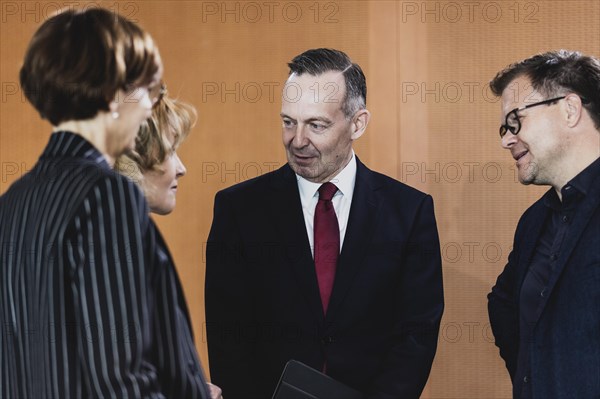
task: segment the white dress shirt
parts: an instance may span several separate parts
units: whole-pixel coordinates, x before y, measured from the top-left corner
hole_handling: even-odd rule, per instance
[[[357,167],[354,151],[352,151],[352,158],[340,173],[330,180],[338,189],[332,200],[337,218],[340,231],[340,252],[343,246],[344,238],[348,222],[353,193],[355,184]],[[311,250],[314,258],[314,215],[319,196],[318,190],[323,183],[313,183],[296,174],[304,218]]]

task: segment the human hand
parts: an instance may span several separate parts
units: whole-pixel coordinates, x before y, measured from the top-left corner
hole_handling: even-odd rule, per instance
[[[223,399],[222,394],[222,389],[217,386],[210,383],[207,383],[210,391],[210,395],[211,399]]]

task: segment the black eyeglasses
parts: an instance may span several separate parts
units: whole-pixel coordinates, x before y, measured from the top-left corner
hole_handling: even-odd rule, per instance
[[[550,104],[565,98],[565,96],[558,97],[516,108],[512,110],[506,115],[505,124],[500,126],[499,133],[501,138],[503,138],[509,130],[514,136],[518,134],[521,128],[521,124],[518,113],[520,111],[533,107],[546,104]]]
[[[157,106],[160,102],[166,93],[167,91],[166,85],[161,80],[160,84],[157,84],[150,88],[149,89],[149,96],[152,102],[152,104],[153,108]]]

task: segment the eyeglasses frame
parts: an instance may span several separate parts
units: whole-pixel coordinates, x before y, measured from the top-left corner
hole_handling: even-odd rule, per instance
[[[506,134],[507,132],[511,132],[511,134],[516,135],[520,132],[521,128],[521,122],[519,117],[518,112],[527,109],[537,106],[546,104],[550,104],[558,101],[567,97],[567,95],[562,96],[546,100],[520,107],[515,108],[509,112],[507,114],[505,118],[505,124],[501,125],[499,129],[500,138],[502,139]],[[517,124],[516,128],[508,124],[508,120],[511,114],[514,114]]]

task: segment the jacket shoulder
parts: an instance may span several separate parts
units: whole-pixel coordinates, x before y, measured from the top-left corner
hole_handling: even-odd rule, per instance
[[[276,170],[269,172],[245,181],[236,184],[223,189],[216,193],[216,197],[241,198],[247,199],[264,195],[265,191],[271,188],[283,187],[288,186],[293,187],[292,183],[295,182],[295,174],[287,164]]]
[[[417,201],[421,201],[430,195],[384,174],[371,170],[364,166],[365,172],[368,175],[374,189],[383,190],[391,195],[398,196],[410,200]]]

